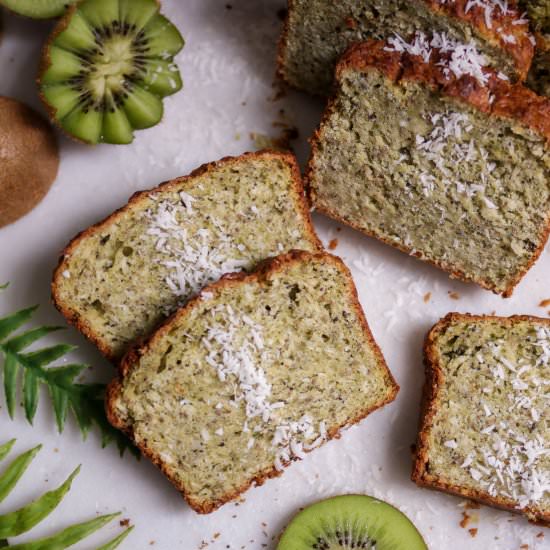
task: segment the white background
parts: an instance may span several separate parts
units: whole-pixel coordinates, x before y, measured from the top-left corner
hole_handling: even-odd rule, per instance
[[[59,484],[79,462],[84,466],[63,506],[35,533],[44,535],[95,514],[120,510],[137,528],[122,548],[142,550],[147,548],[196,550],[204,540],[210,549],[275,548],[273,540],[298,508],[321,498],[346,492],[367,493],[387,500],[405,511],[424,534],[430,549],[519,549],[523,543],[530,549],[550,548],[550,531],[530,525],[520,517],[486,508],[476,511],[469,528],[479,528],[475,539],[460,524],[463,500],[417,488],[409,479],[411,467],[410,445],[414,443],[423,373],[421,349],[425,333],[436,320],[450,311],[508,314],[525,313],[548,316],[547,309],[538,308],[539,301],[549,297],[550,254],[547,249],[511,299],[505,300],[477,287],[450,281],[445,274],[363,236],[320,217],[314,219],[324,243],[338,237],[337,251],[351,267],[372,329],[402,390],[397,400],[286,471],[285,475],[245,494],[245,502],[229,504],[209,516],[197,516],[148,461],[136,462],[130,455],[120,459],[114,447],[102,450],[96,431],[83,443],[72,421],[62,436],[56,433],[47,394],[43,395],[34,428],[25,423],[21,409],[16,420],[10,422],[0,399],[0,440],[18,437],[17,452],[41,442],[45,447],[15,492],[0,509],[10,509]],[[74,234],[122,205],[134,191],[152,187],[164,180],[187,173],[202,163],[255,148],[249,132],[277,136],[276,120],[298,126],[301,136],[294,144],[303,163],[309,153],[306,139],[318,122],[322,108],[321,102],[295,92],[273,101],[276,42],[282,24],[276,12],[285,6],[283,0],[232,0],[232,10],[221,0],[164,0],[164,11],[183,32],[188,44],[178,59],[186,89],[167,101],[164,122],[152,129],[140,132],[132,145],[87,147],[60,137],[61,161],[59,176],[47,198],[27,217],[0,231],[0,282],[11,281],[11,287],[0,296],[0,315],[33,304],[41,304],[35,322],[64,324],[50,303],[49,282],[60,251]],[[41,110],[34,83],[40,48],[51,25],[5,16],[3,41],[0,45],[0,93],[26,101]],[[92,364],[95,378],[108,381],[114,369],[72,328],[50,339],[78,344],[70,360]],[[115,524],[92,539],[99,543],[120,530]],[[77,548],[92,548],[91,539]],[[460,299],[452,299],[448,292],[457,292]],[[431,292],[429,304],[422,298]],[[546,538],[536,538],[544,530]]]

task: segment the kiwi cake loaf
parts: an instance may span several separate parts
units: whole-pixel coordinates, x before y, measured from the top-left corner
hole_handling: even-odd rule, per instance
[[[550,135],[550,100],[538,96],[521,84],[511,84],[503,74],[484,67],[474,53],[456,64],[452,53],[440,39],[429,40],[420,32],[411,43],[396,39],[385,42],[373,41],[352,46],[337,67],[337,89],[312,140],[312,154],[308,168],[309,189],[314,206],[326,214],[451,273],[453,277],[475,282],[488,289],[507,296],[540,254],[547,239],[550,223],[550,192],[548,139]]]
[[[519,5],[526,14],[536,37],[536,49],[532,64],[527,81],[529,86],[538,93],[546,96],[550,96],[550,2],[547,0],[520,0]]]
[[[413,480],[420,485],[449,492],[523,514],[533,522],[550,523],[550,417],[548,403],[550,384],[550,320],[523,316],[505,318],[450,314],[432,328],[426,340],[425,351],[427,375],[421,424]]]
[[[479,50],[488,64],[497,67],[511,77],[524,80],[529,70],[534,50],[534,39],[529,30],[528,22],[521,15],[514,2],[490,0],[342,0],[335,2],[324,0],[289,0],[288,15],[280,44],[279,61],[279,74],[292,86],[310,93],[325,95],[329,92],[333,80],[334,68],[339,56],[353,43],[369,39],[386,39],[395,35],[407,39],[417,31],[443,33],[447,42],[462,43],[464,48]]]
[[[132,341],[147,334],[163,319],[209,282],[216,280],[224,273],[251,268],[259,261],[292,249],[316,251],[321,247],[312,227],[298,167],[294,155],[265,151],[226,159],[203,166],[189,176],[176,179],[152,190],[135,194],[126,206],[79,235],[68,245],[55,272],[52,287],[53,301],[62,314],[100,348],[107,357],[113,360],[120,358]]]
[[[398,389],[371,334],[359,303],[351,275],[340,259],[328,254],[294,251],[266,262],[253,274],[232,274],[206,288],[156,331],[148,341],[127,354],[121,363],[120,377],[110,384],[107,397],[107,414],[112,424],[127,433],[141,450],[162,470],[197,512],[209,513],[253,485],[280,474],[287,465],[338,434],[339,430],[359,421],[375,409],[393,400]]]

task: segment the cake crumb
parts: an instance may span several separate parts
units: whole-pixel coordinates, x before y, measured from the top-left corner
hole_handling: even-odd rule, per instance
[[[472,538],[475,538],[477,534],[478,530],[477,528],[472,528],[468,530]]]
[[[428,303],[430,300],[432,296],[432,294],[431,292],[427,292],[424,296],[423,299],[424,303]]]
[[[544,537],[544,532],[540,531],[542,532],[539,532],[536,536],[536,538],[543,539]]]
[[[544,308],[545,308],[550,306],[550,299],[544,299],[539,303],[539,307]]]
[[[477,510],[481,508],[481,506],[478,502],[472,501],[468,501],[465,506],[465,509],[473,510]]]
[[[466,511],[462,512],[462,519],[459,523],[460,527],[465,528],[467,527],[471,519],[471,517]]]
[[[529,550],[529,545],[527,544],[523,544],[520,546],[520,550]]]
[[[451,299],[455,300],[459,300],[460,298],[460,296],[458,292],[452,291],[448,291],[448,294]]]
[[[329,250],[335,250],[337,247],[339,242],[337,238],[334,238],[329,242],[328,247]]]
[[[119,521],[119,525],[122,527],[128,527],[130,524],[130,519],[128,518],[126,518]]]

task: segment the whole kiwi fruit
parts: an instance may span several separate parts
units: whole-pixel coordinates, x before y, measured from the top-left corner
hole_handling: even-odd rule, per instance
[[[29,107],[13,99],[0,96],[0,156],[2,169],[0,175],[0,227],[10,224],[26,214],[38,204],[47,193],[57,174],[59,163],[59,158],[57,142],[53,131],[47,120]]]
[[[184,40],[174,25],[159,12],[160,6],[157,0],[83,0],[71,6],[57,24],[44,50],[38,82],[41,97],[54,121],[70,136],[89,144],[106,143],[123,144],[133,142],[133,130],[148,128],[157,124],[163,117],[163,98],[182,89],[182,81],[173,57],[184,47]]]
[[[418,531],[406,516],[389,504],[366,495],[342,495],[319,502],[304,509],[293,519],[281,536],[277,550],[342,550],[355,549],[378,550],[429,550]]]
[[[61,16],[65,11],[69,4],[76,2],[78,0],[0,0],[0,4],[16,14],[35,19],[48,19]]]

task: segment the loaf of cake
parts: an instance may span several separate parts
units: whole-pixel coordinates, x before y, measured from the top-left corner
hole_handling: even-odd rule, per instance
[[[533,32],[536,38],[536,49],[531,68],[527,80],[528,85],[539,94],[550,97],[550,2],[547,0],[519,0],[520,7],[527,16]]]
[[[550,320],[523,316],[505,318],[450,314],[431,329],[425,344],[426,378],[423,408],[413,479],[419,485],[448,492],[525,515],[532,522],[550,523],[550,410],[548,404],[550,380]]]
[[[311,198],[315,208],[336,219],[451,273],[453,277],[474,282],[506,297],[542,252],[550,230],[550,154],[548,148],[550,133],[550,100],[538,96],[521,84],[512,84],[503,74],[484,67],[472,52],[459,62],[440,36],[430,40],[419,32],[411,43],[397,38],[385,42],[373,41],[353,46],[340,61],[336,73],[337,89],[312,140],[312,152],[307,175]]]
[[[321,246],[312,227],[298,166],[293,155],[266,151],[230,158],[201,167],[189,176],[176,179],[151,190],[135,194],[126,206],[79,235],[68,245],[55,272],[52,287],[54,302],[63,315],[99,347],[108,358],[115,361],[121,357],[131,342],[150,333],[155,326],[206,284],[218,279],[223,273],[250,268],[265,258],[295,249],[317,252]]]
[[[444,34],[448,43],[460,43],[469,50],[477,50],[484,56],[485,63],[496,67],[513,79],[524,80],[529,70],[534,50],[534,38],[530,33],[528,23],[522,16],[513,2],[460,0],[340,0],[336,2],[328,0],[289,0],[288,16],[280,43],[279,60],[279,74],[292,86],[310,93],[325,95],[329,92],[333,81],[334,67],[339,56],[353,43],[369,39],[385,39],[397,35],[407,39],[417,31]]]
[[[230,275],[207,287],[155,332],[149,340],[126,355],[121,364],[119,378],[110,384],[107,399],[107,413],[112,424],[126,433],[144,453],[160,468],[198,513],[209,513],[249,488],[281,473],[288,464],[337,436],[340,430],[363,419],[372,411],[393,400],[398,389],[371,334],[359,303],[351,275],[340,259],[325,253],[295,251],[267,262],[255,273]]]

